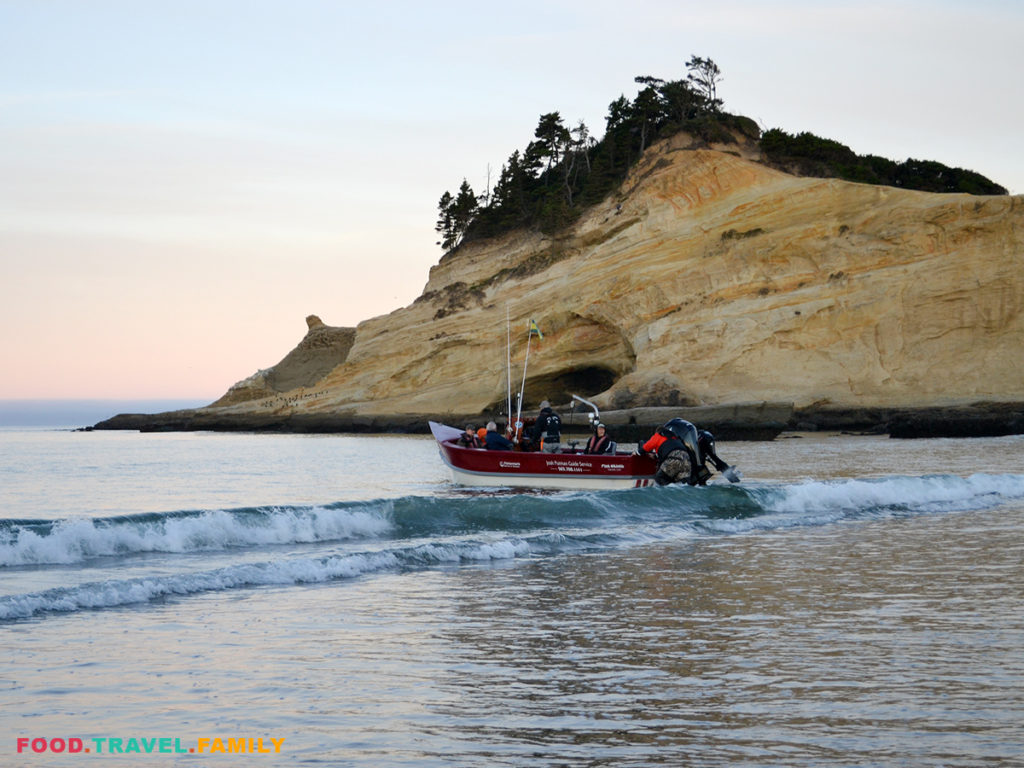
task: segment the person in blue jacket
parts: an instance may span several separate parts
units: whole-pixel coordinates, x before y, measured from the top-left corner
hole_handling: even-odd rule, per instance
[[[489,421],[486,427],[487,431],[485,437],[485,447],[489,450],[513,450],[513,443],[497,432],[497,424],[493,421]]]

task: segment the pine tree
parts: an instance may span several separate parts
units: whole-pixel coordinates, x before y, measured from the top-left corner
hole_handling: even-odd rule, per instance
[[[717,112],[722,103],[717,97],[717,83],[722,80],[721,71],[715,62],[711,59],[692,56],[686,66],[689,73],[687,78],[706,99],[708,111]]]
[[[452,211],[454,201],[450,192],[445,191],[442,196],[439,202],[439,217],[434,229],[440,234],[441,238],[437,243],[446,251],[451,250],[454,246],[456,241]]]

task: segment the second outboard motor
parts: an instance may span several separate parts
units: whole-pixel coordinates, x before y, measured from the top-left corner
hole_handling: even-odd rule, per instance
[[[714,436],[707,430],[698,430],[698,444],[701,450],[701,454],[705,460],[710,460],[717,470],[721,472],[728,467],[728,464],[719,457],[715,450],[715,443]]]
[[[734,483],[740,482],[742,476],[738,469],[729,465],[717,455],[715,448],[715,443],[714,436],[707,430],[699,430],[698,435],[698,444],[701,450],[701,454],[705,460],[710,460],[715,467],[729,482]]]

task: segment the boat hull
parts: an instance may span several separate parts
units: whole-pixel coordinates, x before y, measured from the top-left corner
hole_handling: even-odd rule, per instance
[[[460,447],[455,442],[461,433],[458,429],[433,422],[429,422],[443,461],[449,467],[454,483],[471,486],[500,487],[519,487],[549,489],[619,489],[643,487],[653,484],[657,463],[649,457],[622,453],[598,455],[588,455],[580,453],[549,453],[510,451],[493,451]]]

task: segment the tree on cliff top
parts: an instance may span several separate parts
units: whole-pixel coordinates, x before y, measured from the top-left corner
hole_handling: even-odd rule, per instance
[[[687,80],[695,86],[697,91],[703,95],[709,108],[714,112],[723,104],[717,97],[717,83],[723,79],[719,67],[712,59],[692,56],[687,65],[688,74]]]
[[[441,235],[440,245],[447,252],[466,240],[494,236],[518,227],[535,227],[551,233],[573,222],[584,208],[602,199],[624,179],[627,172],[654,140],[687,128],[706,141],[734,141],[728,132],[711,128],[707,118],[725,120],[731,117],[717,113],[722,102],[716,98],[715,84],[721,79],[718,67],[710,59],[691,58],[691,65],[702,75],[694,80],[667,81],[646,75],[635,79],[643,87],[632,102],[623,95],[609,106],[605,136],[596,142],[583,120],[569,130],[558,110],[540,115],[533,139],[522,152],[516,149],[503,166],[492,194],[481,204],[474,198],[473,205],[459,206],[459,199],[446,192],[439,204],[440,214],[436,229]]]
[[[458,246],[479,208],[477,199],[469,183],[464,179],[455,198],[446,190],[439,201],[439,218],[434,229],[442,236],[438,244],[447,251]]]

